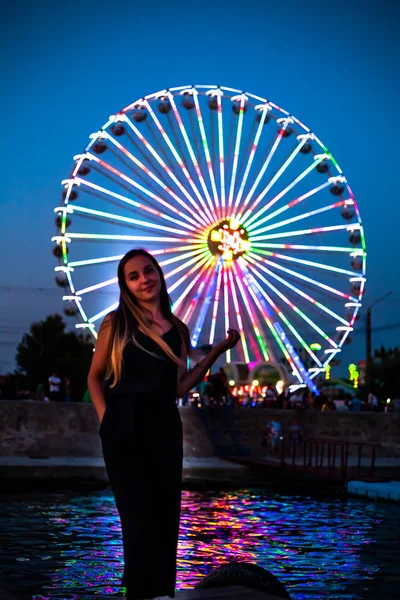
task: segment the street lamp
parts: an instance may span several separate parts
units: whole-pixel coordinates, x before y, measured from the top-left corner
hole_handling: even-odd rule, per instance
[[[372,367],[372,337],[371,314],[371,308],[385,299],[394,292],[390,291],[383,296],[379,298],[374,302],[367,308],[366,319],[366,382],[368,394],[371,391]]]

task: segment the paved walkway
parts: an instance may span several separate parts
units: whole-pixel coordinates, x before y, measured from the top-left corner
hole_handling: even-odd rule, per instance
[[[0,469],[3,467],[9,468],[16,467],[78,467],[105,468],[103,457],[55,457],[35,458],[15,456],[0,456]],[[221,469],[240,470],[244,468],[242,466],[216,457],[200,458],[194,457],[184,458],[183,465],[183,469]]]
[[[42,457],[0,456],[0,480],[19,482],[29,481],[33,479],[45,482],[57,480],[70,481],[92,481],[107,484],[108,480],[103,457]],[[198,458],[194,457],[185,457],[183,463],[183,482],[187,484],[222,483],[233,483],[243,485],[257,483],[261,485],[281,472],[280,458],[276,457],[256,458],[244,457],[225,460],[217,457]],[[378,457],[375,463],[375,479],[400,479],[400,458]],[[304,464],[303,457],[296,457],[295,462],[296,469],[292,471],[292,457],[286,457],[285,476],[290,478],[290,473],[302,474]],[[355,474],[358,463],[358,457],[349,456],[348,463],[348,478],[356,480]],[[365,471],[370,470],[370,458],[362,458],[361,465]],[[340,471],[340,457],[336,456],[335,471]],[[249,469],[252,465],[263,471],[258,474]],[[327,458],[324,457],[322,468],[328,467]],[[314,461],[311,470],[315,470]]]
[[[14,482],[16,486],[32,485],[28,482],[34,480],[46,485],[52,482],[69,483],[89,482],[108,485],[108,478],[103,457],[38,457],[2,456],[0,460],[0,481]],[[227,461],[217,457],[201,458],[190,458],[184,458],[183,465],[183,479],[184,485],[225,484],[237,484],[244,485],[248,478],[248,470],[247,466]]]

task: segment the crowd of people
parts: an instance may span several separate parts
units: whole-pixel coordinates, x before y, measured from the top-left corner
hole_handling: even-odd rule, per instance
[[[283,392],[277,396],[274,408],[280,409],[292,409],[309,410],[332,411],[340,410],[341,411],[349,411],[358,412],[366,407],[364,402],[363,404],[357,394],[344,393],[341,398],[336,400],[331,396],[329,396],[322,392],[318,395],[312,393],[306,388],[305,390],[300,388],[292,393],[290,393],[289,388],[285,388]],[[367,407],[374,411],[378,405],[372,404]]]
[[[327,390],[323,390],[317,395],[313,393],[307,388],[299,388],[291,393],[287,385],[279,395],[275,390],[275,386],[270,386],[266,393],[261,394],[257,391],[241,393],[234,392],[228,382],[227,375],[222,367],[218,372],[205,378],[196,388],[193,400],[203,408],[210,406],[242,406],[249,407],[262,406],[266,408],[329,411],[344,411],[358,412],[362,411],[387,412],[392,407],[379,402],[375,394],[370,393],[365,401],[360,398],[356,389],[353,393],[335,390],[337,394],[332,394]],[[181,405],[189,404],[189,399],[185,398]]]
[[[0,398],[9,399],[38,401],[51,402],[71,402],[71,382],[68,376],[60,377],[57,371],[53,371],[46,380],[38,383],[35,389],[15,389],[15,386],[10,384],[4,376],[3,381],[3,385],[0,386]]]
[[[209,374],[199,383],[191,394],[186,394],[184,398],[179,399],[178,404],[184,406],[193,403],[205,408],[212,406],[253,407],[262,405],[266,408],[329,411],[347,411],[358,412],[362,411],[383,412],[398,412],[399,407],[392,401],[383,403],[379,401],[375,394],[370,393],[366,400],[361,400],[355,389],[353,393],[336,391],[334,396],[328,391],[322,390],[319,395],[312,393],[306,388],[299,388],[291,393],[287,385],[279,395],[276,391],[274,386],[269,386],[267,393],[261,394],[257,391],[235,394],[222,367],[215,373]],[[54,371],[49,376],[46,381],[38,383],[36,390],[18,390],[12,396],[19,400],[33,400],[49,402],[71,402],[71,382],[68,376],[60,377],[58,372]],[[88,404],[91,400],[87,390],[81,401]],[[1,389],[0,397],[6,398],[5,390]]]

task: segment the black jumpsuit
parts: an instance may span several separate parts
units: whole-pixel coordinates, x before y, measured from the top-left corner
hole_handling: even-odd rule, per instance
[[[176,557],[179,528],[181,492],[182,458],[183,452],[181,419],[176,403],[177,379],[177,366],[152,339],[138,330],[136,341],[144,348],[160,356],[156,358],[129,342],[123,352],[123,367],[121,381],[113,388],[105,387],[106,410],[99,430],[107,473],[121,521],[124,553],[124,572],[122,584],[127,587],[128,598],[134,600],[165,595],[174,596],[176,573]],[[162,336],[177,356],[181,354],[181,338],[175,325]]]

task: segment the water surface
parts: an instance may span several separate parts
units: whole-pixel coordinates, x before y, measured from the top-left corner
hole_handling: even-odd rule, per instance
[[[234,560],[256,563],[275,574],[286,587],[294,600],[337,600],[382,598],[382,589],[386,590],[385,598],[400,597],[400,590],[394,580],[399,571],[400,557],[399,535],[400,506],[350,498],[342,500],[285,495],[258,490],[183,492],[177,583],[178,589],[191,589],[206,574],[221,564]],[[1,587],[20,597],[32,598],[36,600],[106,598],[112,595],[123,595],[124,588],[120,587],[123,561],[120,523],[111,491],[70,492],[0,495],[0,551]]]

